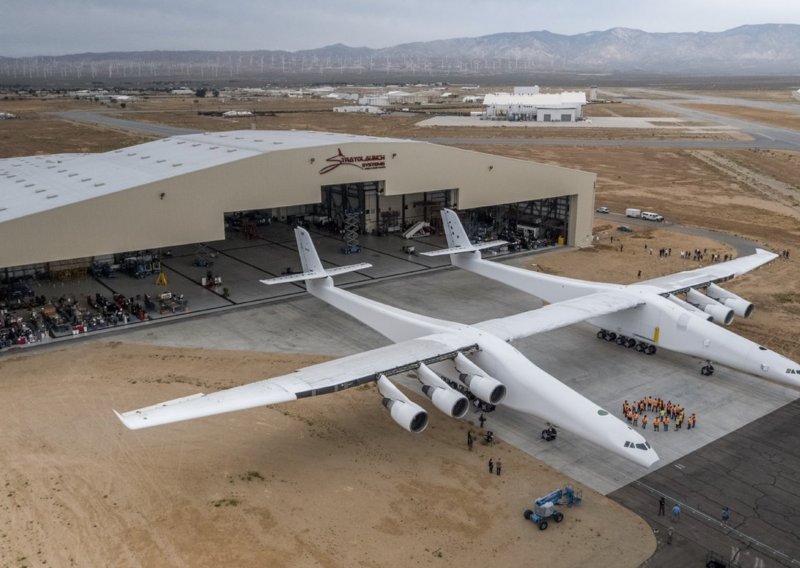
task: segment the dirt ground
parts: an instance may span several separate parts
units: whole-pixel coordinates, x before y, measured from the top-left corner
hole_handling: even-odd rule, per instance
[[[520,515],[533,498],[571,481],[503,444],[467,453],[463,443],[467,426],[432,411],[432,424],[422,436],[409,435],[391,423],[370,388],[141,432],[125,431],[109,409],[124,410],[203,390],[212,390],[277,374],[320,360],[284,355],[165,349],[113,343],[85,345],[0,359],[3,483],[0,566],[217,566],[364,566],[454,564],[529,565],[533,556],[566,565],[639,565],[655,549],[652,534],[640,519],[585,489],[585,505],[568,512],[564,524],[541,533]],[[790,249],[791,260],[779,260],[725,286],[758,306],[752,319],[736,318],[732,329],[798,360],[800,355],[800,285],[795,257],[800,251],[800,213],[798,199],[800,152],[707,150],[472,145],[469,149],[582,169],[598,173],[596,203],[621,213],[627,206],[655,210],[674,222],[746,235],[774,250]],[[723,254],[730,252],[717,242],[681,235],[661,226],[622,235],[608,219],[598,218],[595,227],[599,240],[595,248],[536,256],[531,268],[557,274],[627,283],[660,275],[698,266],[679,257],[679,250],[703,248]],[[401,137],[487,137],[486,129],[428,129],[415,126],[420,116],[378,117],[324,113],[310,107],[283,107],[277,116],[234,121],[198,116],[195,110],[171,101],[167,109],[149,101],[120,115],[212,130],[243,128],[302,128]],[[136,143],[144,139],[102,128],[76,125],[45,114],[51,108],[39,101],[0,101],[0,111],[18,112],[21,119],[0,122],[0,157],[56,152],[97,151]],[[501,479],[484,472],[487,457],[502,457],[505,467]],[[656,132],[595,132],[594,137],[654,137]],[[575,131],[536,129],[536,136],[569,137]],[[494,137],[532,136],[531,132],[497,128]],[[673,248],[673,255],[663,260],[656,253],[659,248]]]
[[[583,487],[583,504],[565,510],[565,521],[542,532],[521,515],[536,497],[575,482],[502,442],[466,449],[467,424],[448,418],[430,408],[431,423],[425,433],[413,436],[396,426],[388,416],[373,385],[327,396],[141,431],[127,431],[112,413],[198,392],[216,390],[287,372],[323,359],[311,356],[165,348],[110,342],[95,343],[0,359],[0,396],[5,404],[0,416],[3,495],[0,499],[0,566],[150,567],[155,566],[306,566],[347,567],[488,565],[527,566],[533,557],[546,564],[637,566],[652,554],[656,542],[647,523],[618,504]],[[502,476],[488,475],[486,464],[490,457],[503,462]]]

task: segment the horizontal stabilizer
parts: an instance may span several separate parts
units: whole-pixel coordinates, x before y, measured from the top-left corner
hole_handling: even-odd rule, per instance
[[[339,267],[329,268],[325,270],[328,276],[334,276],[350,272],[361,270],[372,267],[372,265],[368,263],[360,263],[356,264]]]
[[[444,249],[419,253],[422,256],[431,256],[429,257],[448,255],[448,254],[471,253],[480,250],[502,246],[509,243],[506,241],[500,240],[496,240],[483,243],[460,246]]]
[[[262,283],[269,285],[281,284],[299,281],[304,281],[325,278],[329,276],[335,276],[350,272],[366,269],[371,267],[372,265],[368,263],[360,263],[356,264],[319,270],[281,276],[269,279],[261,280]]]

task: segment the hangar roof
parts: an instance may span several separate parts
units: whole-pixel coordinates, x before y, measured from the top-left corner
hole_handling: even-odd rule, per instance
[[[163,180],[261,154],[285,150],[358,142],[409,142],[413,141],[354,135],[305,131],[244,131],[212,132],[171,137],[131,147],[98,154],[63,154],[0,159],[0,223],[153,182]]]

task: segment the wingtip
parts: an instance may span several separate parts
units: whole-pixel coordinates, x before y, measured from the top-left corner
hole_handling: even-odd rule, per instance
[[[126,421],[125,417],[119,412],[114,409],[112,409],[112,410],[116,416],[125,427],[129,429],[132,429],[130,424]]]

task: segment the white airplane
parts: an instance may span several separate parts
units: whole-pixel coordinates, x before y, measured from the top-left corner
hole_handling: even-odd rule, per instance
[[[393,419],[406,430],[416,433],[423,431],[429,422],[427,412],[404,395],[387,377],[415,370],[424,393],[437,409],[452,417],[464,417],[470,402],[457,388],[466,389],[486,403],[504,406],[539,417],[647,468],[659,459],[647,440],[628,425],[537,367],[507,342],[575,322],[575,314],[569,302],[510,317],[490,320],[471,326],[412,313],[336,288],[331,276],[370,267],[366,264],[324,269],[308,232],[298,227],[295,232],[303,273],[261,281],[270,285],[303,280],[311,294],[363,322],[396,343],[392,345],[300,369],[289,374],[209,394],[197,394],[116,415],[129,429],[137,429],[250,408],[275,404],[338,391],[376,381],[384,405]],[[611,294],[604,302],[596,302],[593,312],[595,316],[639,304],[639,299],[629,300]]]
[[[755,254],[733,260],[628,285],[594,282],[544,274],[483,259],[479,250],[503,245],[503,240],[472,245],[455,211],[442,209],[444,228],[449,248],[421,254],[429,256],[449,255],[453,265],[503,283],[537,297],[549,303],[548,309],[564,304],[584,313],[583,320],[599,328],[598,337],[649,354],[655,353],[656,346],[697,357],[705,361],[700,373],[710,376],[714,371],[713,362],[792,386],[800,386],[800,364],[712,323],[730,324],[734,315],[750,317],[754,304],[716,285],[754,269],[776,258],[777,254],[757,248]],[[630,299],[629,306],[621,303],[617,311],[609,310],[599,318],[593,311],[610,297]],[[536,310],[523,315],[516,317],[535,317]],[[686,301],[675,296],[686,293]],[[705,287],[706,294],[697,291]]]

